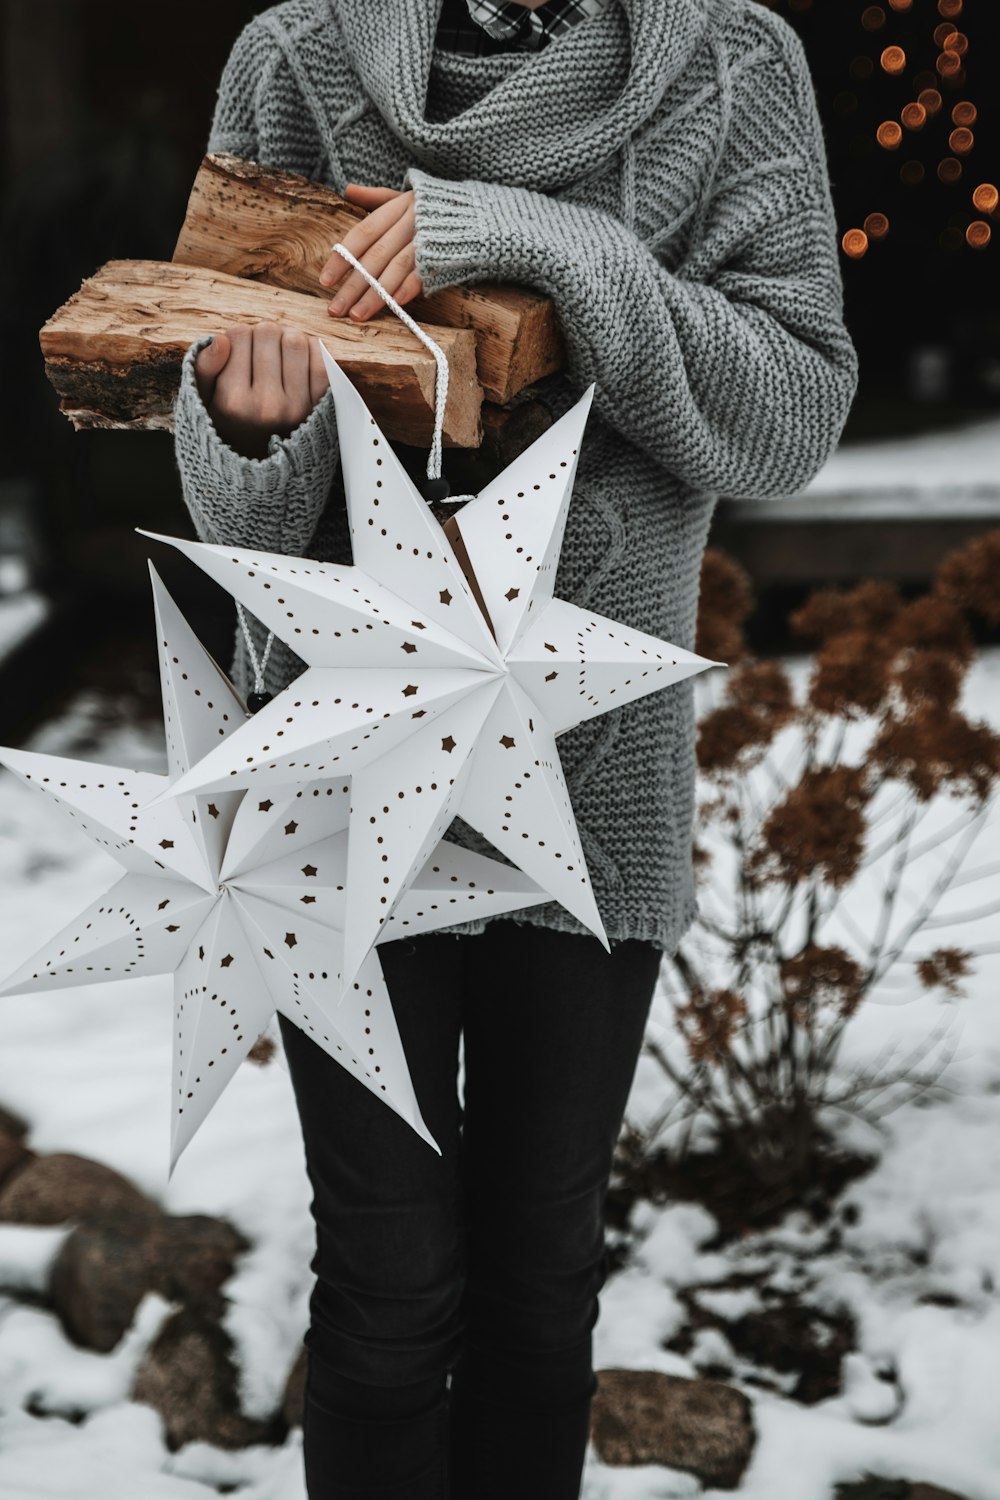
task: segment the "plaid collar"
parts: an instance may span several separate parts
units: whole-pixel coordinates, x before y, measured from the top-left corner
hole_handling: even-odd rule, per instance
[[[452,51],[475,55],[502,50],[537,50],[553,39],[568,31],[579,22],[604,11],[612,0],[548,0],[533,11],[513,0],[445,0],[439,21],[437,43]]]

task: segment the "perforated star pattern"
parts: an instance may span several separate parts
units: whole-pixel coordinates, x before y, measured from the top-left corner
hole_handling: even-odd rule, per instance
[[[0,762],[60,803],[79,828],[123,865],[126,873],[0,987],[4,995],[169,972],[176,976],[169,1173],[276,1009],[280,1011],[438,1150],[422,1120],[377,954],[370,952],[345,989],[341,977],[347,877],[349,782],[345,777],[271,789],[265,797],[237,789],[158,800],[158,794],[246,722],[245,708],[228,681],[201,646],[153,572],[168,759],[167,777],[24,751],[0,749]],[[475,913],[513,910],[545,899],[543,892],[516,869],[441,843],[379,934],[385,940],[451,925]]]
[[[349,983],[454,815],[460,815],[607,944],[556,748],[555,735],[586,719],[678,681],[716,663],[552,596],[582,436],[594,388],[458,512],[455,548],[431,513],[354,387],[321,344],[333,392],[355,565],[344,566],[167,538],[289,644],[309,665],[300,677],[172,787],[173,791],[202,793],[349,772],[352,783],[344,973]]]

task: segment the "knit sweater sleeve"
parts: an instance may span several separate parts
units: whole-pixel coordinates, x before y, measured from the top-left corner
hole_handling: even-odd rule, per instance
[[[247,546],[293,555],[306,555],[340,465],[333,392],[328,388],[304,421],[286,438],[271,434],[266,458],[252,459],[239,454],[221,438],[199,394],[194,371],[195,357],[214,337],[208,334],[191,343],[185,354],[174,412],[174,452],[184,500],[200,539],[214,543]],[[277,48],[265,32],[251,21],[237,37],[222,74],[207,147],[208,151],[229,151],[251,161],[259,159],[256,99],[277,61]]]
[[[838,442],[857,387],[857,355],[843,321],[842,289],[824,143],[811,78],[798,37],[785,22],[768,28],[774,45],[764,77],[751,75],[732,104],[731,134],[740,146],[737,160],[723,154],[701,232],[681,265],[673,271],[612,213],[532,190],[471,180],[448,181],[411,166],[405,183],[414,189],[416,267],[427,291],[487,277],[537,287],[553,298],[566,340],[568,378],[581,388],[595,381],[594,408],[606,422],[692,489],[749,498],[797,492],[816,473]],[[746,168],[748,138],[766,175]],[[780,145],[774,143],[775,110],[784,112]]]
[[[218,434],[197,389],[193,363],[199,351],[211,341],[211,334],[194,341],[185,353],[174,415],[174,451],[184,499],[199,539],[218,544],[231,544],[298,556],[305,556],[337,473],[339,458],[333,392],[328,388],[307,418],[285,439],[274,433],[269,437],[267,458],[253,459],[237,454]]]

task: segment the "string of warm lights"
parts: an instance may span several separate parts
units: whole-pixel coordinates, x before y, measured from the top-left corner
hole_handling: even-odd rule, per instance
[[[916,72],[911,79],[914,97],[903,106],[897,118],[883,119],[875,130],[876,145],[888,154],[899,150],[937,120],[947,128],[946,144],[934,144],[934,131],[926,142],[938,157],[934,170],[938,181],[948,187],[961,183],[975,145],[976,104],[967,98],[954,98],[966,82],[969,37],[955,25],[963,10],[964,0],[937,0],[936,13],[941,18],[930,35],[936,54],[933,67]],[[963,231],[952,224],[940,232],[941,247],[951,250],[965,244],[974,250],[984,249],[992,240],[991,218],[996,218],[1000,196],[994,183],[980,182],[971,193],[972,206],[980,217],[970,218]],[[890,232],[889,217],[876,209],[866,216],[862,226],[846,229],[840,242],[845,256],[859,261],[874,243],[884,240]],[[862,30],[871,35],[884,34],[892,13],[910,12],[922,0],[886,0],[886,4],[866,4],[859,15]],[[877,68],[890,77],[902,77],[910,62],[903,47],[887,39],[877,59]],[[902,161],[898,177],[905,185],[917,187],[925,180],[927,169],[923,160],[914,156]],[[852,79],[862,83],[876,74],[876,63],[870,54],[856,56],[849,67]],[[856,106],[856,97],[846,93],[835,98],[833,107],[848,111]],[[814,0],[787,0],[792,11],[810,10]]]

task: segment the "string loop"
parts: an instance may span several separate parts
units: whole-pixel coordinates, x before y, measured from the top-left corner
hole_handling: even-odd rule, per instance
[[[443,422],[448,390],[449,370],[446,356],[441,348],[343,244],[337,242],[330,248],[343,256],[431,353],[435,360],[435,414],[433,434],[426,468],[427,480],[439,480],[441,476]],[[237,602],[236,606],[242,632],[255,676],[254,697],[259,707],[268,696],[264,683],[264,674],[274,638],[274,630],[269,631],[262,657],[257,656],[242,604]],[[473,494],[435,495],[435,503],[454,505],[474,499]]]

